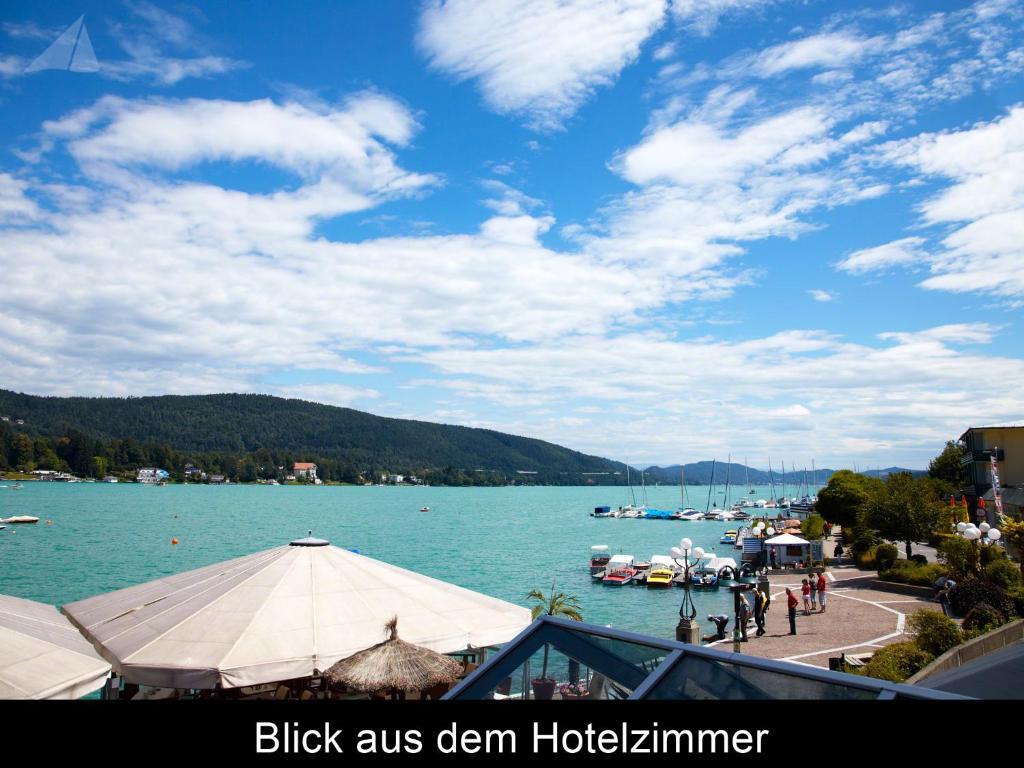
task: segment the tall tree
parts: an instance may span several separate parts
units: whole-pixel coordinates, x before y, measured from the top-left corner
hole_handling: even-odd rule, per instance
[[[912,556],[912,543],[926,538],[939,526],[943,512],[942,504],[934,497],[930,484],[919,482],[909,473],[897,473],[889,476],[882,488],[871,494],[864,506],[864,520],[885,539],[905,542],[906,557]]]
[[[946,483],[954,490],[962,488],[967,480],[966,473],[961,461],[965,449],[960,443],[950,440],[946,444],[942,452],[929,463],[928,472],[929,476]]]
[[[825,520],[845,528],[854,526],[858,515],[871,495],[881,489],[883,482],[879,479],[841,469],[831,476],[827,485],[818,494],[818,499],[815,509]]]

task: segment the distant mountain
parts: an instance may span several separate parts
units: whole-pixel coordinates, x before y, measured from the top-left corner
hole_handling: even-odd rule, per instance
[[[118,458],[108,444],[112,441],[133,441],[140,444],[164,446],[183,455],[164,461],[183,461],[195,455],[215,453],[241,457],[274,452],[263,461],[326,460],[343,463],[362,472],[410,473],[426,469],[501,473],[512,479],[563,484],[567,482],[624,483],[624,464],[538,440],[489,430],[377,416],[352,409],[263,395],[231,394],[115,398],[41,397],[0,390],[0,415],[12,420],[2,424],[33,436],[60,438],[72,431],[102,442],[116,465]],[[99,449],[86,447],[85,454]]]
[[[813,487],[815,483],[825,485],[836,470],[827,468],[787,471],[784,475],[776,470],[770,475],[768,471],[755,468],[736,463],[702,461],[683,465],[672,465],[665,467],[652,466],[644,470],[648,482],[676,485],[680,482],[681,468],[685,474],[685,480],[688,485],[708,485],[712,479],[712,468],[714,464],[714,480],[716,484],[725,484],[727,477],[731,484],[738,487],[749,481],[751,485],[769,485],[773,479],[775,484],[781,486],[784,482],[787,487],[796,487],[806,482]],[[884,469],[867,471],[862,474],[884,478],[891,474],[909,472],[917,477],[928,473],[923,470],[913,470],[897,467],[890,467]]]

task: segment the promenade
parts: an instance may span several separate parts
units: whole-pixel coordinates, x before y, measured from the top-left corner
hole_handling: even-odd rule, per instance
[[[850,565],[835,567],[825,573],[828,583],[827,612],[803,616],[802,605],[797,610],[797,636],[790,636],[785,588],[789,586],[800,599],[801,574],[775,575],[771,581],[772,602],[767,616],[765,636],[757,638],[752,628],[748,633],[748,642],[742,644],[740,652],[763,657],[784,660],[827,668],[829,658],[843,654],[871,653],[885,645],[905,639],[906,616],[921,610],[939,610],[938,604],[925,599],[872,589],[870,585],[877,573]],[[710,644],[731,650],[731,630],[729,639]]]

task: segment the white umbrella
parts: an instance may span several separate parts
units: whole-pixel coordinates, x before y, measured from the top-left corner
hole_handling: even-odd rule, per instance
[[[532,622],[528,609],[329,545],[326,541],[313,538],[66,605],[63,610],[99,648],[128,682],[161,687],[188,688],[240,687],[318,675],[339,660],[380,642],[381,626],[394,615],[400,619],[405,641],[442,653],[506,643]]]
[[[0,699],[72,699],[79,698],[102,687],[112,668],[69,621],[52,606],[15,597],[0,595]]]

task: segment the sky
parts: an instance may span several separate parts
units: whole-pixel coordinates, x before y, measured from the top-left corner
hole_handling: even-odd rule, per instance
[[[0,19],[0,387],[36,394],[114,396],[252,391],[351,407],[381,415],[494,428],[637,464],[665,464],[728,456],[751,465],[920,467],[968,427],[1024,417],[1024,1],[831,3],[823,0],[470,0],[226,3],[3,1]]]

